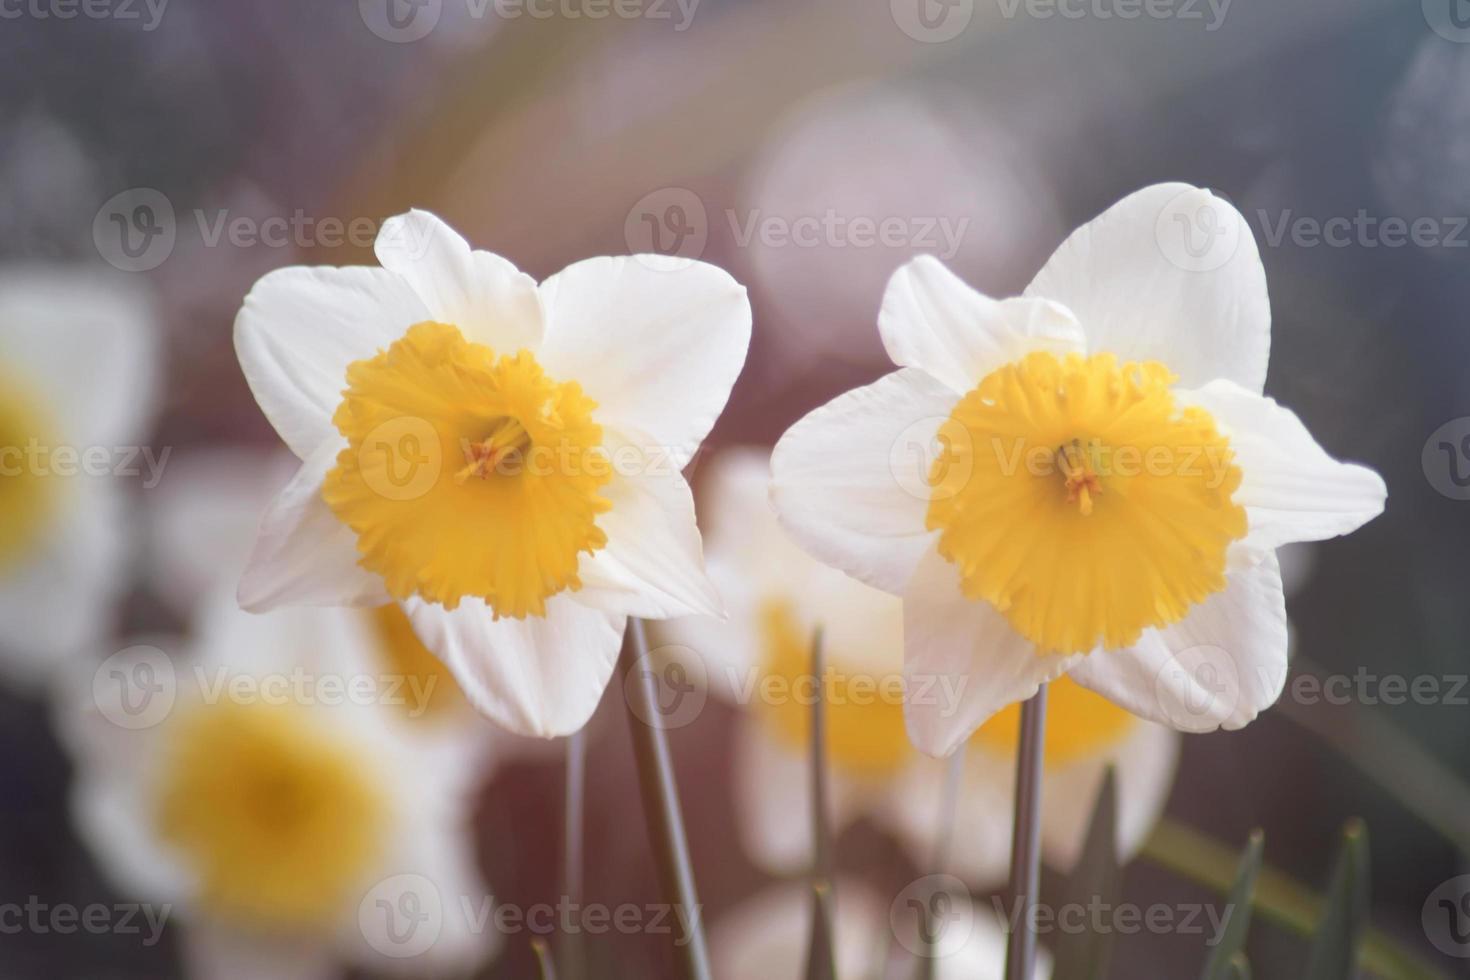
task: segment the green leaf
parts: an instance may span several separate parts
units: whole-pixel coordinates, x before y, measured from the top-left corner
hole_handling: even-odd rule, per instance
[[[1367,830],[1360,820],[1352,820],[1345,827],[1327,894],[1325,910],[1318,924],[1316,937],[1313,943],[1305,980],[1352,980],[1356,976],[1359,951],[1366,929],[1369,909],[1369,851]]]
[[[1248,961],[1243,953],[1236,952],[1223,967],[1223,971],[1220,975],[1221,980],[1251,980],[1252,973]]]
[[[538,961],[539,975],[540,980],[556,980],[556,974],[548,945],[542,938],[535,938],[530,942]]]
[[[1235,875],[1236,853],[1210,836],[1164,816],[1143,848],[1142,856],[1162,867],[1227,896]],[[1254,905],[1255,915],[1302,937],[1312,937],[1325,904],[1321,897],[1267,863],[1260,871]],[[1395,938],[1368,927],[1362,946],[1362,965],[1366,971],[1385,980],[1445,980],[1448,974],[1411,952]]]
[[[1242,955],[1249,929],[1256,882],[1262,864],[1264,837],[1262,831],[1256,830],[1251,835],[1247,846],[1240,859],[1233,884],[1228,895],[1225,910],[1226,919],[1223,934],[1211,951],[1202,975],[1202,980],[1229,980],[1236,975],[1237,957],[1248,978],[1250,970]]]
[[[1105,907],[1116,907],[1121,883],[1117,846],[1117,790],[1115,769],[1109,767],[1095,802],[1081,855],[1068,881],[1066,892],[1067,903],[1086,906],[1095,901]],[[1111,954],[1114,937],[1110,929],[1099,933],[1083,932],[1059,932],[1055,951],[1056,959],[1053,980],[1104,980]]]

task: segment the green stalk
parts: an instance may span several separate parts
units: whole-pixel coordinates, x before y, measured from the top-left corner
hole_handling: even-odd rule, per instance
[[[566,751],[562,884],[562,892],[569,906],[580,916],[583,900],[584,792],[587,747],[585,728],[566,738]],[[582,936],[579,923],[577,929],[564,930],[558,935],[556,958],[561,965],[563,980],[583,980],[585,974]]]
[[[810,753],[812,809],[813,866],[812,877],[812,922],[806,966],[806,980],[836,980],[833,935],[832,857],[828,813],[827,755],[826,750],[823,634],[820,627],[813,633],[810,665],[815,684],[815,694],[811,709]]]
[[[647,646],[641,619],[629,620],[628,635],[618,662],[619,679],[627,701],[629,722],[648,832],[665,901],[683,911],[680,920],[690,922],[690,934],[683,945],[675,944],[683,980],[712,980],[701,909],[698,901],[680,805],[665,733],[662,725],[655,677],[647,662]]]
[[[1035,925],[1035,912],[1039,895],[1041,792],[1047,687],[1043,684],[1034,696],[1022,705],[1020,741],[1017,758],[1017,771],[1010,884],[1012,900],[1016,903],[1016,925],[1008,938],[1005,980],[1033,980],[1035,968],[1037,939]]]

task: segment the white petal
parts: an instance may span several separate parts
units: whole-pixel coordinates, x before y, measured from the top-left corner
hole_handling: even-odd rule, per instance
[[[812,562],[780,527],[770,501],[771,451],[765,447],[740,446],[722,449],[711,458],[702,459],[695,475],[700,497],[699,516],[709,562],[718,559],[749,579],[748,588],[754,594],[766,593],[787,583],[788,558],[797,557]]]
[[[117,765],[122,754],[135,746],[122,744],[148,742],[147,732],[125,731],[102,721],[109,729],[104,733],[114,742],[102,756],[78,760],[78,769],[71,795],[72,820],[77,832],[117,892],[157,905],[191,902],[198,883],[181,861],[161,844],[150,817],[155,802],[150,796],[146,767],[120,771],[102,764]]]
[[[261,515],[299,466],[297,459],[283,450],[263,451],[241,447],[193,450],[174,455],[157,487],[144,496],[147,529],[154,546],[147,549],[148,573],[154,591],[177,612],[188,617],[202,597],[225,582],[237,582],[245,568],[257,536]]]
[[[157,310],[141,283],[124,275],[110,277],[87,270],[40,266],[18,266],[0,275],[0,359],[6,381],[22,384],[27,393],[33,385],[42,411],[60,427],[51,437],[77,447],[137,445],[154,413],[162,352]]]
[[[451,668],[469,700],[493,721],[519,734],[542,737],[564,736],[580,729],[592,715],[611,677],[623,637],[626,617],[598,611],[578,602],[573,596],[559,595],[548,600],[546,617],[496,618],[480,599],[465,599],[454,612],[413,598],[404,605],[421,640]]]
[[[971,288],[933,256],[921,255],[897,270],[887,286],[879,316],[879,327],[887,353],[897,366],[920,368],[961,394],[975,386],[982,377],[1034,350],[1045,349],[1060,353],[1083,349],[1087,343],[1080,327],[1069,310],[1047,299],[1019,298],[996,301]]]
[[[966,745],[961,761],[963,772],[955,812],[955,831],[950,842],[949,863],[944,870],[982,887],[1004,883],[1009,867],[1015,761]],[[922,757],[908,765],[874,817],[894,834],[918,867],[926,867],[932,859],[945,805],[944,793],[949,766],[955,761],[953,756],[943,761]]]
[[[793,552],[803,562],[812,562],[779,529],[768,501],[769,450],[741,448],[721,451],[698,469],[700,501],[699,518],[705,549],[705,565],[709,578],[726,611],[726,617],[683,616],[649,624],[650,636],[655,645],[666,646],[685,663],[695,683],[707,683],[712,691],[729,702],[736,702],[758,666],[762,652],[759,617],[761,601],[778,591],[769,581],[786,563],[786,556]]]
[[[720,916],[710,931],[710,950],[714,976],[725,980],[800,980],[804,975],[812,928],[812,892],[804,883],[786,883],[773,886]],[[835,914],[833,932],[836,975],[843,977],[862,977],[871,969],[888,927],[884,907],[878,897],[860,881],[838,878],[833,889]]]
[[[773,451],[771,498],[783,527],[814,557],[886,592],[902,594],[922,555],[930,549],[934,534],[924,528],[929,499],[927,480],[936,433],[957,400],[956,394],[926,372],[903,368],[867,386],[851,390],[807,415],[787,431]]]
[[[302,465],[288,485],[279,493],[262,519],[256,544],[239,586],[239,603],[255,613],[284,605],[380,605],[390,600],[380,578],[359,566],[356,536],[349,526],[339,520],[322,498],[322,484],[344,442],[339,439],[322,444]]]
[[[1112,352],[1122,360],[1159,360],[1178,375],[1185,386],[1197,387],[1217,378],[1227,378],[1257,393],[1263,388],[1269,351],[1270,313],[1264,269],[1247,222],[1233,206],[1206,191],[1183,184],[1153,185],[1129,195],[1067,238],[1027,288],[1024,295],[1051,299],[1067,306],[1082,324],[1090,353]]]
[[[607,545],[592,554],[583,556],[578,569],[584,588],[576,594],[579,601],[613,612],[655,619],[693,615],[724,615],[723,603],[704,569],[701,540],[696,524],[692,491],[677,469],[651,468],[639,474],[616,474],[602,491],[613,507],[597,517],[597,524],[607,535]]]
[[[457,326],[468,339],[488,346],[498,353],[510,354],[522,349],[537,350],[543,338],[543,315],[535,281],[504,258],[489,252],[472,250],[463,238],[438,217],[420,209],[386,220],[374,245],[379,262],[408,282],[434,320]]]
[[[155,767],[167,746],[168,726],[122,727],[113,719],[152,718],[127,711],[137,693],[131,684],[115,683],[101,671],[117,669],[124,678],[135,676],[132,669],[144,661],[156,667],[163,663],[152,649],[140,647],[132,651],[133,661],[114,660],[105,666],[75,660],[58,676],[52,714],[54,726],[76,769],[69,800],[73,826],[117,892],[154,904],[189,903],[198,881],[182,861],[162,844],[153,826]]]
[[[8,678],[26,687],[44,682],[68,662],[95,652],[111,626],[125,583],[118,571],[128,552],[129,537],[127,499],[114,479],[78,477],[65,483],[66,498],[44,540],[37,543],[36,550],[0,572],[0,621],[6,625],[0,640],[0,664]]]
[[[1136,646],[1118,651],[1095,651],[1069,672],[1073,679],[1139,716],[1184,731],[1199,733],[1242,728],[1279,698],[1287,675],[1287,624],[1282,584],[1275,555],[1267,555],[1258,565],[1229,573],[1227,587],[1195,607],[1178,625],[1147,631]]]
[[[1227,381],[1216,381],[1196,391],[1179,393],[1181,401],[1201,406],[1212,414],[1223,434],[1227,435],[1243,480],[1233,499],[1248,510],[1248,533],[1242,544],[1253,553],[1271,549],[1290,542],[1317,541],[1351,532],[1383,512],[1387,489],[1380,475],[1364,466],[1335,461],[1323,450],[1293,411]]]
[[[255,980],[266,977],[276,980],[328,980],[340,974],[340,967],[327,947],[315,939],[257,935],[206,922],[194,921],[182,931],[181,958],[186,968],[186,975],[195,980]]]
[[[219,589],[205,597],[195,613],[193,660],[204,672],[248,675],[287,674],[299,668],[319,676],[377,675],[381,670],[372,649],[373,637],[363,611],[339,607],[289,606],[258,614],[243,610],[229,590]]]
[[[255,399],[280,436],[299,458],[305,459],[323,443],[337,436],[331,420],[346,386],[346,369],[351,362],[371,357],[404,335],[411,325],[429,319],[425,306],[405,281],[388,270],[366,267],[290,267],[267,274],[249,292],[234,324],[235,349]]]
[[[403,814],[377,880],[367,882],[361,898],[353,906],[339,943],[350,961],[375,975],[418,977],[431,976],[468,976],[497,952],[502,940],[494,926],[478,917],[493,913],[492,891],[479,873],[468,789],[467,780],[424,779],[424,774],[405,771],[399,786],[409,812]],[[395,922],[386,911],[374,907],[379,900],[394,902],[412,889],[430,918],[423,920],[424,936],[411,935],[405,943],[401,920]],[[454,758],[452,753],[421,751],[404,753],[408,764],[432,768]]]
[[[977,902],[972,905],[972,927],[958,948],[943,951],[936,965],[935,980],[1004,980],[1007,938],[1000,923],[994,918],[988,904]],[[1039,947],[1032,975],[1033,980],[1046,980],[1052,975],[1053,959],[1046,949]]]
[[[738,720],[735,741],[734,773],[737,826],[747,852],[755,863],[774,874],[789,874],[810,868],[812,857],[812,827],[809,755],[804,747],[778,742],[759,718],[747,713]],[[865,793],[840,770],[830,769],[828,775],[830,828],[834,838],[861,814]]]
[[[1041,685],[1061,675],[1082,657],[1042,654],[985,601],[967,599],[961,592],[958,571],[933,549],[925,555],[904,597],[905,667],[905,716],[910,737],[920,750],[934,756],[948,756],[984,722],[1007,705],[1029,699]]]
[[[757,718],[743,715],[737,722],[734,751],[733,770],[737,824],[746,852],[757,865],[778,874],[799,872],[809,867],[812,853],[811,810],[808,786],[810,778],[806,759],[800,751],[776,743]]]
[[[664,256],[595,257],[572,265],[545,281],[540,288],[548,325],[540,361],[550,376],[562,381],[576,381],[598,404],[593,417],[605,426],[650,435],[655,446],[673,456],[679,469],[689,461],[723,409],[746,358],[751,332],[751,312],[745,289],[721,269],[708,264]]]
[[[1080,855],[1092,809],[1109,763],[1117,768],[1118,854],[1124,862],[1136,855],[1153,830],[1169,798],[1178,764],[1180,735],[1168,727],[1137,720],[1124,739],[1104,753],[1056,767],[1048,767],[1043,782],[1042,830],[1044,854],[1051,867],[1069,873]]]

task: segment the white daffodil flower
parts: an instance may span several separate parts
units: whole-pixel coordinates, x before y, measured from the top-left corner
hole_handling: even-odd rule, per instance
[[[839,880],[833,892],[833,951],[837,976],[858,980],[879,980],[913,970],[916,955],[934,955],[936,980],[1003,980],[1007,937],[988,909],[960,894],[948,891],[947,915],[931,947],[919,943],[912,927],[916,913],[933,895],[925,890],[929,880],[917,881],[889,903],[883,903],[871,889],[856,881]],[[794,980],[804,977],[812,930],[813,899],[811,889],[795,882],[774,886],[745,901],[716,921],[711,931],[710,944],[713,973],[718,977]],[[1052,975],[1051,957],[1040,949],[1034,978],[1044,980]]]
[[[826,741],[832,826],[836,833],[864,816],[891,830],[921,868],[931,861],[943,812],[947,766],[916,751],[904,730],[902,602],[809,557],[781,529],[768,503],[769,457],[763,450],[741,449],[719,453],[701,473],[701,508],[710,573],[731,611],[727,621],[695,616],[659,624],[657,634],[716,694],[747,709],[736,720],[734,771],[737,824],[747,851],[759,864],[779,874],[811,865],[810,773],[810,641],[817,626],[824,631]],[[1045,744],[1043,849],[1052,866],[1069,870],[1078,855],[1091,809],[1108,765],[1116,767],[1119,781],[1119,851],[1127,858],[1138,851],[1165,806],[1176,768],[1179,736],[1171,729],[1138,718],[1065,678],[1054,686]],[[1010,709],[979,727],[966,746],[948,868],[969,882],[989,885],[1003,882],[1010,856],[1018,711]],[[912,694],[917,700],[954,701],[959,694],[936,683]]]
[[[414,738],[389,704],[361,617],[349,609],[290,609],[255,617],[239,609],[231,588],[207,602],[190,657],[172,658],[156,647],[130,647],[79,678],[75,696],[58,708],[58,723],[77,765],[72,814],[80,834],[116,887],[179,925],[190,977],[330,978],[346,963],[371,972],[427,976],[474,969],[494,953],[499,939],[475,911],[489,908],[490,894],[476,871],[471,809],[474,769],[460,745]]]
[[[1189,185],[1165,183],[1132,194],[1066,239],[1021,297],[997,301],[973,291],[933,258],[919,257],[899,270],[889,284],[878,319],[882,339],[898,370],[811,413],[786,433],[773,453],[772,499],[784,524],[812,555],[904,600],[906,671],[910,677],[963,681],[963,695],[952,705],[908,704],[908,731],[926,753],[948,755],[995,713],[1064,675],[1142,717],[1190,731],[1241,728],[1278,698],[1286,677],[1287,627],[1276,547],[1348,533],[1381,512],[1387,491],[1377,473],[1329,458],[1294,414],[1261,394],[1267,366],[1270,319],[1264,271],[1245,220],[1230,204]]]
[[[144,480],[160,458],[140,444],[154,413],[159,351],[154,308],[141,283],[77,268],[13,266],[0,270],[0,621],[6,625],[0,641],[0,670],[24,687],[44,682],[64,659],[83,652],[108,629],[115,602],[125,585],[121,567],[126,547],[126,483]]]
[[[657,256],[601,257],[576,263],[538,285],[499,256],[473,250],[435,216],[418,211],[386,221],[375,247],[382,268],[288,268],[264,276],[248,294],[235,326],[237,352],[254,397],[303,466],[269,508],[238,598],[257,612],[285,604],[402,605],[417,634],[450,667],[473,703],[493,720],[518,733],[547,737],[575,732],[590,717],[612,673],[627,618],[721,613],[720,601],[703,569],[691,493],[681,471],[720,414],[749,348],[751,313],[744,288],[710,264]]]

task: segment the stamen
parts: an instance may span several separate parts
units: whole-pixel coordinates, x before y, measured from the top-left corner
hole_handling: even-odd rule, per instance
[[[1093,495],[1102,493],[1100,479],[1092,468],[1079,440],[1074,438],[1071,442],[1060,446],[1056,453],[1056,460],[1064,476],[1068,503],[1077,503],[1082,516],[1090,516],[1093,511]]]
[[[468,444],[465,448],[465,456],[468,461],[467,465],[457,472],[454,477],[455,483],[461,485],[471,476],[487,478],[503,460],[523,453],[530,448],[530,436],[520,421],[512,417],[505,417],[497,421],[487,438],[479,442]]]

